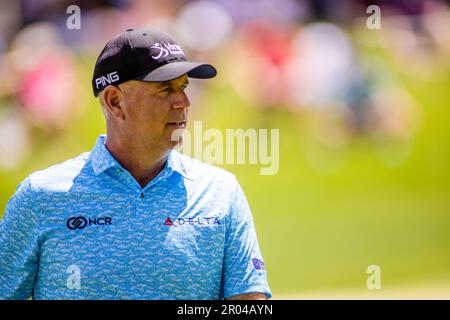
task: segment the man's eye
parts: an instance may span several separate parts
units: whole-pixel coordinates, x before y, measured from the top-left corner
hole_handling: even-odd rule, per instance
[[[169,94],[174,92],[175,91],[173,87],[168,87],[164,88],[160,91],[166,94]],[[182,91],[186,90],[186,89],[188,85],[186,84],[184,84],[180,86],[180,88]]]
[[[166,93],[170,93],[174,90],[173,89],[172,87],[166,87],[168,88],[164,88],[162,91]]]

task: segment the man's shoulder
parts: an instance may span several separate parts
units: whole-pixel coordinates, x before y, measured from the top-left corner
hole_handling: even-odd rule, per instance
[[[74,179],[80,175],[83,170],[90,170],[90,167],[85,168],[89,158],[90,152],[85,152],[75,157],[41,170],[36,171],[30,174],[27,179],[29,183],[30,191],[38,192],[55,191],[68,191],[74,182]]]

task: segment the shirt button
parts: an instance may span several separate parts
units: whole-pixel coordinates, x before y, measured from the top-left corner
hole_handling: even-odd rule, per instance
[[[140,198],[144,198],[144,193],[141,193],[140,196]]]

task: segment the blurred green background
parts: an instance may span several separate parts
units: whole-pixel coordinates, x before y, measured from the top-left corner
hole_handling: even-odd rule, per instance
[[[449,101],[450,73],[448,60],[436,58],[436,52],[429,52],[428,71],[412,74],[409,66],[415,65],[414,54],[406,68],[391,47],[379,45],[377,37],[362,27],[343,26],[359,58],[382,65],[389,79],[388,87],[401,85],[402,95],[406,93],[419,123],[406,136],[349,128],[345,117],[329,117],[326,108],[316,109],[309,103],[292,102],[303,107],[286,107],[282,98],[261,107],[260,101],[241,94],[226,75],[230,64],[226,59],[228,50],[207,54],[224,74],[204,86],[193,81],[191,114],[190,125],[196,120],[203,120],[204,128],[217,128],[223,131],[227,128],[276,128],[280,129],[279,170],[276,175],[260,175],[260,165],[220,165],[236,175],[247,195],[253,214],[274,298],[347,297],[370,298],[410,297],[417,298],[450,298],[450,105]],[[74,49],[71,54],[72,67],[75,71],[79,88],[72,96],[75,113],[64,119],[64,125],[49,125],[41,120],[37,121],[25,111],[19,111],[26,124],[29,140],[25,154],[16,164],[0,167],[0,206],[2,210],[18,184],[30,173],[75,156],[92,148],[98,135],[105,132],[105,124],[98,103],[91,94],[91,74],[98,50],[85,51]],[[381,290],[367,290],[368,265],[378,265],[381,269]],[[15,94],[5,89],[0,106],[0,119],[10,113],[20,99],[10,97]],[[343,137],[339,143],[329,143],[321,138],[325,134]],[[3,139],[14,140],[13,131],[1,130]],[[174,13],[180,12],[186,3],[176,2]],[[362,36],[369,44],[358,41]],[[307,25],[308,21],[303,21],[298,27]],[[359,13],[364,19],[365,9]],[[6,147],[0,152],[8,154]]]

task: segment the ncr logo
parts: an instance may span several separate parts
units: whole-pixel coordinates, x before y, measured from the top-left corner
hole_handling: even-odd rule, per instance
[[[85,227],[89,226],[107,226],[112,225],[112,218],[110,217],[90,218],[86,218],[82,216],[77,216],[79,217],[72,217],[67,220],[66,225],[69,230],[74,230],[87,228]]]

